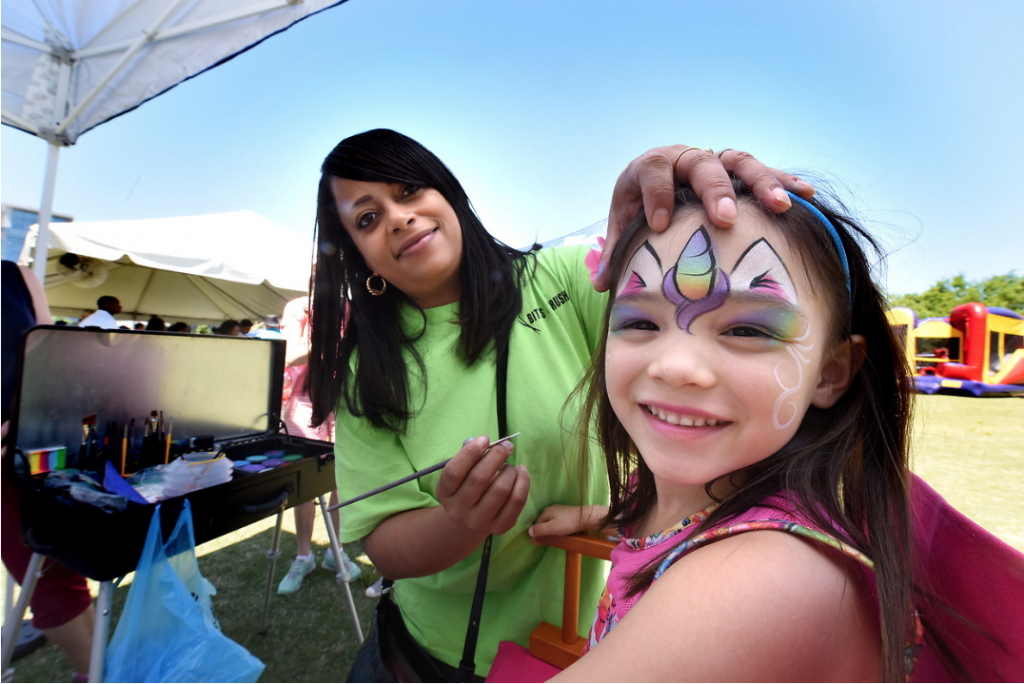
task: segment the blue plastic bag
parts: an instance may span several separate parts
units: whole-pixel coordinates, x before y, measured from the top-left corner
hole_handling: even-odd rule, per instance
[[[187,500],[173,531],[165,543],[161,529],[159,505],[154,513],[144,548],[119,622],[106,652],[104,682],[256,682],[265,666],[243,647],[222,634],[213,614],[210,597],[217,590],[200,574],[196,558],[191,509]]]

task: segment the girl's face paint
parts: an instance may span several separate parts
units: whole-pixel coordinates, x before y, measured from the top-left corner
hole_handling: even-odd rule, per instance
[[[613,408],[658,481],[659,498],[677,488],[697,488],[722,475],[737,471],[770,456],[793,437],[820,384],[828,313],[816,295],[781,233],[754,208],[743,208],[736,226],[720,231],[710,226],[698,212],[677,216],[666,233],[644,232],[620,280],[610,312],[606,360],[607,391]]]

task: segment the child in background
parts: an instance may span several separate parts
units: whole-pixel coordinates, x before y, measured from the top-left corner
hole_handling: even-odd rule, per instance
[[[287,341],[286,354],[285,386],[283,394],[282,417],[290,435],[298,435],[311,439],[333,442],[335,437],[333,418],[317,429],[310,426],[311,408],[306,382],[308,372],[309,326],[308,297],[300,297],[287,302],[280,322],[276,316],[267,318],[269,327],[276,323],[282,337]],[[304,578],[317,567],[312,545],[312,537],[316,514],[316,503],[308,501],[293,507],[296,532],[297,555],[278,587],[278,594],[289,595],[299,590]],[[359,580],[362,575],[361,567],[341,548],[342,569],[339,573],[333,552],[328,547],[322,561],[322,567],[342,576],[348,582]],[[340,510],[330,512],[335,530],[339,530]],[[337,490],[330,493],[330,506],[338,502]]]
[[[907,454],[911,401],[903,353],[887,322],[885,298],[873,282],[862,243],[878,250],[871,238],[839,209],[793,197],[793,209],[777,216],[761,211],[749,190],[735,182],[741,206],[736,227],[715,230],[690,188],[679,189],[673,222],[665,233],[652,233],[640,215],[619,240],[611,258],[614,289],[606,317],[606,337],[588,373],[586,425],[593,425],[607,462],[611,492],[610,509],[552,506],[539,517],[530,535],[565,534],[610,523],[618,526],[622,543],[613,551],[611,573],[590,636],[589,653],[555,679],[570,681],[754,681],[903,680],[914,663],[921,628],[912,602]]]

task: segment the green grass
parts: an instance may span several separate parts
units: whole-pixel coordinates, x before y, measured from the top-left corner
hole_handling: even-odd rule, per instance
[[[273,518],[198,547],[200,569],[218,588],[213,607],[225,634],[243,645],[267,665],[261,681],[328,682],[344,680],[357,647],[357,643],[341,590],[330,571],[319,569],[307,577],[297,595],[277,597],[276,586],[285,573],[296,551],[291,513],[286,513],[280,553],[276,568],[266,637],[258,636],[267,570],[266,554],[271,544]],[[918,396],[912,468],[961,511],[1016,548],[1024,552],[1024,399]],[[51,645],[16,663],[16,682],[69,681],[70,667],[57,648]],[[351,585],[364,630],[368,627],[374,601],[364,597],[362,583]],[[314,543],[320,557],[328,542],[318,515]],[[115,615],[119,614],[129,587],[125,584],[115,592]],[[358,545],[345,545],[353,559],[360,556]]]
[[[271,547],[274,517],[197,547],[201,572],[218,588],[213,598],[214,612],[225,634],[246,648],[267,666],[260,681],[317,682],[344,681],[358,645],[343,593],[332,572],[318,567],[329,540],[318,512],[313,542],[318,568],[305,579],[300,590],[291,596],[278,596],[275,590],[296,554],[292,512],[285,513],[280,555],[276,564],[269,609],[267,636],[259,636],[268,567],[267,553]],[[15,664],[15,682],[70,681],[71,668],[61,652],[51,643]],[[364,632],[368,629],[375,600],[365,598],[363,582],[354,582],[350,586]],[[130,575],[115,592],[111,635],[130,587]],[[372,566],[357,544],[346,544],[345,548],[351,557],[364,565],[364,578],[371,579]]]
[[[977,398],[937,395],[918,397],[912,468],[956,508],[1016,549],[1024,552],[1024,398],[1000,397]]]

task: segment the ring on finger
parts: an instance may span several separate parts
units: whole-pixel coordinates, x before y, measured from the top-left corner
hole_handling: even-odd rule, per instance
[[[710,149],[705,149],[697,147],[692,147],[692,146],[685,149],[678,154],[673,163],[673,170],[681,157],[688,152],[693,150],[702,151],[710,151]]]
[[[725,148],[723,149],[717,153],[717,156],[720,160],[725,153],[733,150],[733,148]]]

